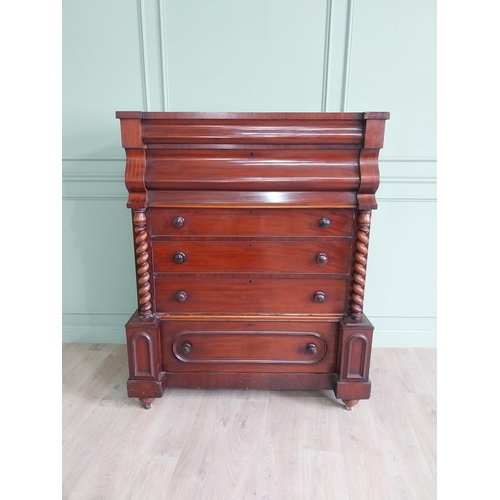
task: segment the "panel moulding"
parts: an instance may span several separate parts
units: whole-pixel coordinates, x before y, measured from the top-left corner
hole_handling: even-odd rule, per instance
[[[158,0],[158,15],[160,38],[160,51],[162,87],[163,111],[170,111],[169,98],[168,73],[167,42],[165,15],[165,9],[164,0]]]
[[[322,98],[321,103],[321,111],[325,112],[327,108],[328,90],[328,76],[329,72],[330,50],[330,36],[332,21],[332,0],[327,0],[326,5],[325,33],[324,53],[323,68]]]
[[[346,21],[346,37],[344,61],[344,76],[342,92],[342,104],[341,111],[347,111],[348,107],[349,74],[350,74],[351,49],[352,43],[352,37],[354,22],[354,0],[348,0],[348,13]]]
[[[144,18],[144,13],[143,0],[137,0],[139,41],[141,60],[141,78],[143,90],[143,104],[145,112],[150,110],[149,87],[147,52],[147,45],[145,33],[146,33],[146,28]]]

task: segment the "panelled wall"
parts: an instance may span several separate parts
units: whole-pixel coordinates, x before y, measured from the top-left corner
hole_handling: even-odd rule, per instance
[[[130,212],[125,207],[127,194],[123,181],[125,162],[115,110],[173,111],[390,111],[380,162],[381,184],[378,193],[379,208],[373,214],[366,290],[365,311],[375,325],[375,346],[427,347],[436,345],[436,2],[428,0],[63,0],[63,342],[125,343],[124,324],[136,307],[134,261]]]

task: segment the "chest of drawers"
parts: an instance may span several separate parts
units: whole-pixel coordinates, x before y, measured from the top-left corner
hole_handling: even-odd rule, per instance
[[[349,410],[361,399],[370,398],[369,370],[373,327],[363,312],[371,212],[376,206],[375,194],[379,183],[378,157],[389,113],[164,113],[123,111],[116,114],[120,121],[122,144],[126,152],[126,184],[134,234],[138,308],[125,326],[129,361],[128,396],[139,399],[146,409],[167,388],[242,388],[312,390],[331,389]]]

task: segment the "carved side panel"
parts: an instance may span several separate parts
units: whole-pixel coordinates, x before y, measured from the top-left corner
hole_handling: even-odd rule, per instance
[[[339,349],[339,353],[337,374],[339,382],[356,384],[369,381],[369,373],[371,350],[373,331],[373,327],[364,314],[360,323],[347,320],[342,320],[340,324]]]
[[[155,317],[149,318],[141,318],[137,310],[126,325],[127,344],[129,367],[129,371],[130,379],[157,379],[161,370],[159,319]]]
[[[379,186],[380,178],[378,163],[379,149],[364,149],[360,151],[359,160],[360,184],[357,194],[358,208],[361,210],[372,210],[377,208],[377,204],[375,194]]]
[[[346,345],[346,362],[344,378],[350,380],[368,380],[368,363],[367,354],[369,350],[369,342],[367,336],[362,333],[355,333],[348,338]]]
[[[153,317],[152,304],[151,285],[150,281],[151,277],[149,272],[150,266],[150,260],[148,238],[148,234],[146,228],[147,219],[145,210],[133,210],[133,218],[136,259],[136,266],[138,278],[138,299],[139,313],[142,318]]]
[[[371,216],[371,211],[360,211],[358,218],[358,228],[356,236],[354,260],[353,284],[351,298],[351,317],[357,321],[360,321],[363,313],[367,259]]]
[[[144,331],[137,331],[132,334],[129,339],[128,346],[130,353],[130,360],[131,362],[129,368],[131,377],[156,377],[155,360],[155,349],[153,337],[148,333]]]
[[[147,193],[144,182],[146,167],[146,156],[145,145],[142,138],[142,113],[135,113],[131,112],[126,118],[123,113],[116,113],[121,115],[120,118],[122,145],[125,150],[126,154],[125,184],[129,193],[127,207],[135,209],[145,208],[146,204]]]

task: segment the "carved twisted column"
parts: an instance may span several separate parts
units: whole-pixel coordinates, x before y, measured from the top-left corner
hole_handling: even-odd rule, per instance
[[[152,315],[151,293],[150,292],[151,287],[150,282],[149,266],[148,241],[147,243],[148,234],[146,230],[146,217],[145,210],[133,210],[133,221],[135,237],[135,249],[137,256],[138,291],[139,313],[142,318],[150,318]]]
[[[355,321],[360,321],[363,311],[367,257],[371,216],[371,211],[360,211],[358,218],[358,230],[356,236],[356,251],[354,257],[355,260],[353,278],[354,282],[351,297],[351,316]]]

